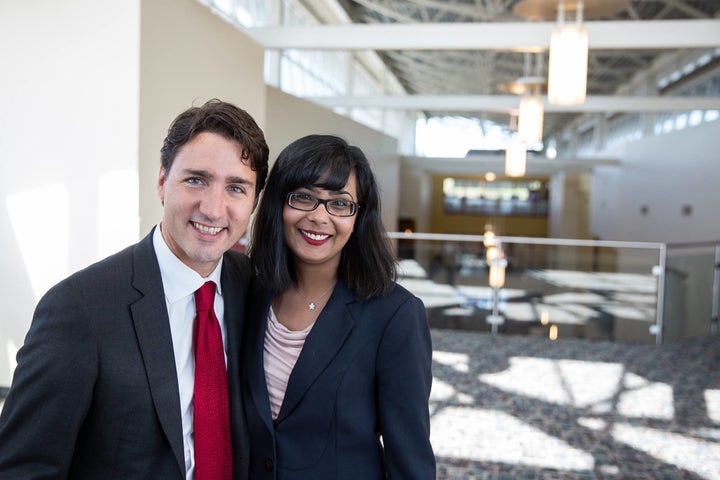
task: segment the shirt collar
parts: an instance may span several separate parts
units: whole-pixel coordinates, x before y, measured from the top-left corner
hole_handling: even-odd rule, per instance
[[[168,302],[173,303],[187,296],[192,294],[207,281],[214,281],[216,285],[216,291],[218,295],[222,296],[222,286],[220,281],[222,266],[222,256],[216,267],[209,276],[203,277],[182,262],[169,248],[164,240],[161,231],[161,225],[157,225],[153,234],[153,243],[160,269],[165,295]]]

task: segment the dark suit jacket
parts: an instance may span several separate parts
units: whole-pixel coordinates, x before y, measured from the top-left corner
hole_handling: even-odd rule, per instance
[[[65,279],[47,292],[38,305],[24,345],[18,353],[18,366],[0,418],[0,479],[185,479],[185,472],[179,394],[170,328],[159,267],[154,251],[151,233],[138,243]],[[221,278],[224,296],[235,479],[245,479],[247,474],[248,442],[240,395],[238,360],[247,283],[250,271],[246,256],[229,251],[224,257]]]
[[[429,440],[429,417],[428,402],[432,379],[431,368],[432,349],[429,328],[423,303],[399,285],[389,295],[364,302],[356,302],[354,293],[339,283],[307,338],[290,378],[278,418],[272,422],[263,364],[263,345],[268,313],[273,294],[254,286],[251,291],[253,301],[248,306],[242,365],[244,401],[251,440],[250,480],[368,480],[390,479],[436,480],[435,460]]]

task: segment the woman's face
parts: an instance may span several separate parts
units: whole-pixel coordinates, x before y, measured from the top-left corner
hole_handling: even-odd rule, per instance
[[[327,210],[326,205],[320,204],[312,211],[302,211],[289,206],[286,200],[283,211],[283,220],[285,241],[293,255],[297,266],[304,263],[313,265],[332,264],[334,268],[338,267],[342,250],[348,241],[353,231],[357,215],[344,217],[331,215]],[[309,195],[321,200],[344,200],[358,203],[356,180],[356,174],[352,171],[346,184],[340,191],[330,191],[317,187],[298,188],[292,192]]]

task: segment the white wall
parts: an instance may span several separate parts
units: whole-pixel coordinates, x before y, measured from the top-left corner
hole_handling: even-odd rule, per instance
[[[161,207],[155,193],[161,144],[171,120],[187,107],[217,96],[247,109],[264,128],[263,49],[194,0],[35,0],[24,2],[0,2],[0,156],[0,221],[4,226],[0,234],[0,305],[4,306],[0,322],[0,386],[9,386],[17,348],[22,344],[37,300],[49,287],[69,274],[138,240],[161,218]]]
[[[672,243],[712,241],[720,240],[720,149],[720,120],[661,135],[646,137],[636,142],[626,144],[618,155],[623,167],[599,167],[594,174],[591,198],[591,229],[594,235],[608,240],[645,241]],[[684,204],[692,206],[692,216],[685,216],[682,212]],[[640,211],[642,206],[647,206],[648,211],[645,216]]]
[[[393,231],[397,230],[398,208],[398,196],[400,177],[400,161],[397,152],[397,143],[395,139],[317,105],[285,93],[273,87],[267,87],[267,108],[266,112],[267,124],[266,134],[270,150],[271,163],[273,163],[283,148],[294,140],[309,134],[331,134],[339,136],[362,149],[373,167],[382,197],[382,217],[386,229]]]
[[[25,2],[0,2],[0,156],[0,252],[0,304],[3,310],[0,319],[0,385],[9,385],[16,350],[22,343],[37,300],[50,286],[69,274],[137,238],[138,222],[137,175],[139,0],[36,0]]]
[[[720,240],[720,133],[720,121],[711,122],[657,136],[648,136],[636,142],[626,144],[614,153],[623,162],[621,167],[606,167],[598,169],[594,175],[591,202],[591,230],[601,239],[669,243],[715,242]],[[664,327],[665,341],[671,341],[708,333],[711,315],[712,257],[706,252],[696,258],[675,250],[668,258],[669,269],[666,276]],[[639,257],[634,251],[620,251],[617,262],[627,268]],[[685,205],[692,206],[692,215],[684,215],[682,210]],[[643,206],[647,208],[647,213],[640,212]],[[645,265],[648,272],[652,265]]]

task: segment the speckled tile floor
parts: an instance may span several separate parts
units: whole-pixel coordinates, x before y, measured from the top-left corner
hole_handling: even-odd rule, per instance
[[[544,337],[503,335],[454,330],[433,329],[434,353],[434,381],[431,399],[431,438],[438,461],[438,480],[609,479],[720,479],[720,337],[705,337],[659,346],[563,339],[552,342]]]
[[[433,329],[434,353],[434,381],[431,399],[431,437],[438,461],[438,480],[521,479],[720,479],[720,337],[706,337],[658,346],[566,339],[551,341],[544,337],[500,335],[456,330]]]

